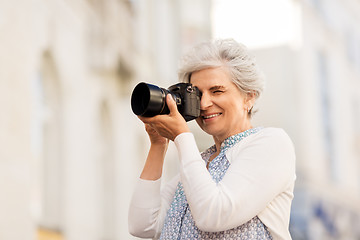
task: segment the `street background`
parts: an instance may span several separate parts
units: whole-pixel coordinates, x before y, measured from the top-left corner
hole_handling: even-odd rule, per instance
[[[254,125],[284,128],[294,142],[297,158],[297,179],[291,217],[290,229],[294,240],[308,239],[313,240],[360,240],[360,0],[354,0],[159,0],[0,0],[0,240],[112,240],[135,239],[127,231],[127,212],[132,192],[146,157],[149,144],[143,125],[132,112],[130,106],[130,95],[135,85],[143,80],[165,88],[177,82],[177,67],[180,56],[196,43],[213,38],[233,38],[248,46],[266,75],[267,83],[265,92],[255,107],[258,111],[254,117]],[[175,175],[178,168],[176,149],[171,142],[166,159],[164,181]],[[199,149],[203,150],[212,144],[211,138],[200,131],[194,121],[189,124],[197,140]]]

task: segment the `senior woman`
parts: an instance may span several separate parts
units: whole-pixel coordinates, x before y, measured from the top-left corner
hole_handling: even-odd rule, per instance
[[[200,104],[201,114],[196,120],[201,129],[213,137],[214,145],[200,154],[193,136],[170,95],[165,98],[171,113],[148,118],[138,117],[144,122],[151,144],[147,159],[133,195],[129,211],[129,230],[132,235],[144,238],[177,239],[291,239],[288,229],[295,177],[295,157],[293,145],[287,134],[281,129],[276,128],[252,127],[251,118],[253,106],[263,89],[263,79],[254,60],[244,46],[230,39],[212,41],[198,45],[184,58],[179,73],[180,81],[191,83],[199,89],[202,95]],[[179,155],[180,165],[180,173],[160,190],[163,163],[169,140],[174,141]]]

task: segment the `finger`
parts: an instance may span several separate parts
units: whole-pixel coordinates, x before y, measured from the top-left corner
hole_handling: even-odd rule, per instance
[[[148,134],[152,134],[157,133],[156,131],[151,125],[147,124],[146,123],[145,129]]]
[[[149,117],[138,116],[138,117],[143,123],[147,124],[151,123],[151,118]]]
[[[143,117],[139,115],[137,116],[144,124],[148,124],[146,122],[146,118]]]
[[[152,127],[150,126],[151,125],[146,123],[144,124],[145,126],[146,131],[150,130]]]
[[[167,94],[167,104],[170,111],[170,113],[175,112],[179,111],[177,110],[177,106],[174,100],[170,94]]]
[[[150,124],[150,125],[155,123],[159,121],[159,119],[163,116],[161,115],[157,115],[153,117],[148,117],[138,116],[138,117],[142,122],[146,124]]]

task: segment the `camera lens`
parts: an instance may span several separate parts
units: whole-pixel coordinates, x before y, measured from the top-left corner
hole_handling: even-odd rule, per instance
[[[165,107],[165,98],[166,94],[164,89],[151,84],[143,83],[139,83],[133,91],[131,99],[131,106],[134,114],[146,117],[151,117],[162,113],[162,112]]]

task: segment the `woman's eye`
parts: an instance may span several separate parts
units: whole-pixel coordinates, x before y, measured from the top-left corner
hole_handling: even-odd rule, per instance
[[[220,90],[217,90],[213,91],[213,93],[220,93],[224,92]]]

